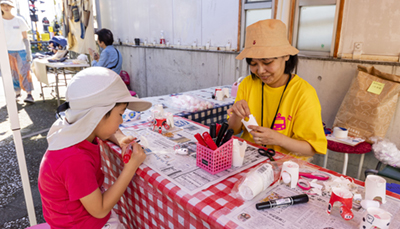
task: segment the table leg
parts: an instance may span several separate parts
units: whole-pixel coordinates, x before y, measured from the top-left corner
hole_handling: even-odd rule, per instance
[[[59,92],[58,85],[59,81],[58,77],[59,73],[58,72],[58,68],[56,71],[56,76],[55,74],[56,80],[56,89],[55,87],[56,91],[57,101],[58,106],[60,106],[60,101]]]
[[[41,91],[42,99],[43,97],[43,102],[45,102],[44,94],[42,82],[40,82]]]

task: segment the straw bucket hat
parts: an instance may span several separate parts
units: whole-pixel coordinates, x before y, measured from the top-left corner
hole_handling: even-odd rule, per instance
[[[81,71],[73,77],[67,88],[66,95],[66,102],[56,110],[61,111],[65,110],[65,117],[57,120],[52,126],[49,131],[47,139],[49,145],[48,150],[59,150],[76,144],[86,139],[93,131],[105,114],[113,108],[118,103],[128,103],[127,109],[137,111],[144,111],[151,107],[152,103],[131,96],[129,91],[119,75],[113,71],[102,67],[92,67]]]
[[[287,55],[295,55],[299,52],[295,47],[291,46],[287,38],[286,31],[286,26],[282,21],[274,19],[269,19],[265,20],[262,20],[250,25],[246,29],[246,34],[245,47],[242,52],[235,58],[241,60],[244,58],[268,58],[279,57]]]

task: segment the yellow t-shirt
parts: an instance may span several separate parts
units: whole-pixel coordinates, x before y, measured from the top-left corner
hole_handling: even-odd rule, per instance
[[[327,148],[327,141],[324,132],[321,115],[321,109],[318,97],[314,88],[307,82],[298,76],[293,74],[284,94],[282,100],[275,122],[273,129],[285,135],[294,139],[307,141],[315,150],[318,154],[326,154]],[[262,94],[262,82],[258,77],[253,80],[250,74],[240,83],[235,102],[241,100],[246,100],[248,104],[251,113],[255,118],[259,126],[261,126]],[[284,90],[285,85],[277,88],[273,88],[264,83],[264,99],[263,126],[270,128],[278,107],[280,99]],[[296,152],[290,152],[285,149],[278,146],[266,146],[279,152],[292,155],[298,158],[307,159],[307,157],[300,157],[295,155]],[[252,135],[243,127],[243,131],[242,138],[251,142],[254,142]]]

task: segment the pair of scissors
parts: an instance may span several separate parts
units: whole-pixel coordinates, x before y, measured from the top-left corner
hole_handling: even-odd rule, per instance
[[[314,172],[310,173],[307,173],[299,172],[299,176],[301,177],[305,177],[313,179],[322,180],[328,180],[330,177],[328,175],[321,173]],[[304,190],[308,190],[312,188],[311,187],[310,183],[306,180],[302,178],[299,178],[297,185],[302,189]]]
[[[267,156],[270,160],[271,161],[275,161],[273,157],[275,154],[275,150],[271,148],[266,149],[268,150],[263,149],[259,148],[261,149],[258,149],[258,153],[263,156]]]

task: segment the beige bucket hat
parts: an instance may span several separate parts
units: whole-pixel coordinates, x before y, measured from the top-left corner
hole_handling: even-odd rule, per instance
[[[246,29],[246,34],[245,47],[242,51],[235,59],[241,60],[245,58],[268,58],[279,57],[287,55],[296,55],[299,51],[295,47],[291,46],[287,38],[286,30],[286,26],[282,21],[274,19],[269,19],[265,20],[262,20],[250,25]]]
[[[66,102],[56,110],[61,111],[65,110],[65,117],[59,118],[53,124],[49,131],[47,139],[49,145],[47,150],[57,150],[69,147],[78,143],[86,139],[93,131],[105,114],[113,108],[118,103],[128,103],[127,109],[138,111],[143,111],[149,109],[152,105],[150,102],[142,100],[132,96],[120,76],[113,71],[102,67],[91,67],[81,71],[73,77],[67,88],[66,95]]]

